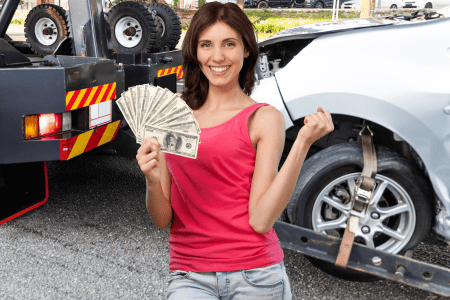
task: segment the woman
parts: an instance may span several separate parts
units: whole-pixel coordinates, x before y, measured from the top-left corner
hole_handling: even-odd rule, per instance
[[[168,299],[291,299],[289,282],[283,262],[283,252],[272,226],[289,201],[308,150],[313,142],[333,130],[330,113],[318,108],[317,112],[307,116],[295,142],[281,170],[277,171],[284,145],[284,120],[282,114],[275,108],[264,103],[256,103],[250,96],[255,80],[254,73],[258,52],[252,25],[241,9],[236,4],[213,2],[203,6],[195,15],[184,40],[182,49],[186,92],[182,97],[191,108],[201,129],[197,158],[192,159],[161,152],[159,143],[152,138],[147,138],[137,153],[137,160],[147,180],[147,209],[155,225],[163,229],[171,224],[169,241],[170,251]]]

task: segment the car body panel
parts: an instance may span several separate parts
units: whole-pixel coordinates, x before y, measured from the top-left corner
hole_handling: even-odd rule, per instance
[[[278,109],[283,115],[285,123],[285,128],[287,129],[293,127],[294,125],[287,111],[280,93],[279,92],[275,77],[270,77],[265,79],[259,84],[255,84],[255,87],[251,95],[252,99],[260,103],[263,102],[268,103]]]
[[[334,114],[340,114],[363,118],[383,126],[400,136],[418,153],[426,168],[435,191],[447,210],[450,211],[450,115],[444,112],[444,108],[450,105],[450,24],[450,19],[438,19],[408,24],[400,23],[388,26],[365,28],[333,33],[332,26],[327,33],[315,39],[291,60],[286,66],[274,74],[284,102],[293,121],[300,119],[316,111],[318,105]],[[349,54],[351,48],[352,60],[341,59]],[[257,92],[264,96],[268,92],[261,89]],[[265,87],[265,78],[260,85]],[[267,102],[268,98],[260,100]]]

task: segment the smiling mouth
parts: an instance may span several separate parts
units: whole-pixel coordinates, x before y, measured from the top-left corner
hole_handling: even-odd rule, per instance
[[[208,67],[212,70],[213,74],[218,75],[222,75],[226,73],[226,71],[232,66],[224,67],[210,67],[212,66]]]

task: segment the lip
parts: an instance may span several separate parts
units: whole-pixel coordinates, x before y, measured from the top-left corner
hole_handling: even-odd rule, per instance
[[[217,76],[222,76],[227,73],[227,71],[232,67],[230,66],[209,66],[210,69],[213,74]],[[221,68],[225,67],[226,69],[225,71],[218,73],[213,70],[212,67],[217,68]]]

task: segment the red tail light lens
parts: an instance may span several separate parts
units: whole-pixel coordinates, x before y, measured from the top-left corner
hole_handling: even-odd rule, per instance
[[[49,113],[51,114],[39,114],[39,136],[44,136],[60,132],[62,131],[62,119],[61,114],[53,113]]]

